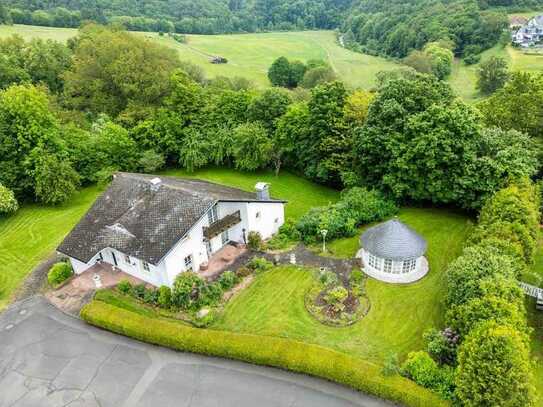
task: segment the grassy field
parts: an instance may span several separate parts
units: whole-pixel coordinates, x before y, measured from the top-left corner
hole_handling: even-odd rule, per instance
[[[47,207],[36,205],[24,205],[14,216],[0,218],[0,311],[4,308],[12,298],[14,292],[31,270],[51,253],[86,211],[100,192],[97,187],[89,187],[79,191],[69,204],[57,207]],[[323,205],[338,199],[338,192],[284,172],[276,178],[272,172],[242,173],[229,169],[210,168],[202,170],[190,176],[204,179],[252,191],[255,183],[260,180],[270,182],[273,196],[291,201],[286,208],[286,215],[296,219],[313,205]],[[171,170],[164,174],[170,175],[187,176],[181,171]]]
[[[5,218],[0,217],[0,311],[7,305],[11,298],[13,293],[32,269],[49,255],[57,246],[90,206],[98,193],[96,186],[79,191],[69,204],[56,207],[47,207],[36,205],[25,205],[13,216]]]
[[[205,168],[189,174],[182,170],[170,170],[163,173],[165,175],[199,178],[226,185],[235,187],[249,191],[253,191],[256,183],[261,181],[270,183],[270,187],[271,195],[275,198],[284,199],[288,201],[285,210],[285,216],[290,218],[297,219],[306,212],[310,207],[317,206],[323,206],[339,199],[339,192],[335,190],[313,183],[305,179],[283,171],[276,177],[272,171],[260,171],[249,173],[241,173],[233,169],[227,168]]]
[[[394,352],[404,357],[407,352],[423,347],[422,334],[427,328],[440,325],[444,311],[442,302],[445,289],[445,267],[453,259],[459,255],[465,238],[470,228],[470,222],[466,217],[445,211],[428,209],[405,209],[400,212],[400,218],[418,231],[428,240],[429,246],[427,254],[431,272],[419,282],[402,286],[382,283],[372,279],[368,280],[367,290],[371,303],[370,312],[364,319],[350,327],[342,328],[328,327],[321,324],[308,314],[304,306],[304,295],[311,285],[314,278],[310,270],[293,267],[281,267],[259,276],[251,286],[227,305],[224,316],[214,324],[212,328],[257,334],[286,337],[311,342],[351,354],[379,363],[389,354]],[[353,256],[358,248],[358,237],[333,242],[331,248],[346,256]]]
[[[312,59],[325,59],[332,65],[338,77],[351,87],[371,88],[375,83],[375,73],[396,68],[397,64],[382,58],[352,52],[341,47],[337,44],[334,31],[306,31],[304,32],[282,32],[255,34],[217,35],[188,35],[188,44],[181,44],[166,36],[160,36],[156,33],[137,33],[176,50],[182,60],[186,60],[202,66],[209,77],[222,76],[243,76],[253,81],[257,86],[264,87],[269,86],[267,71],[272,62],[280,56],[305,61]],[[7,26],[0,26],[0,37],[17,33],[25,38],[50,38],[60,41],[65,41],[78,33],[75,29],[41,27],[21,25]],[[228,59],[228,64],[210,64],[208,54],[221,56]]]
[[[500,46],[496,46],[482,53],[481,63],[492,56],[504,58],[508,62],[509,66],[512,71],[518,71],[539,72],[543,70],[543,54],[530,53],[508,46],[504,48]],[[480,63],[472,65],[465,65],[463,61],[455,59],[449,82],[458,95],[467,100],[476,100],[481,98],[482,96],[476,89],[477,72],[479,68]]]

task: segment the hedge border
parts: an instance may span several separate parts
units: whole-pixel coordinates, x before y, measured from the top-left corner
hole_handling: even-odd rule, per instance
[[[95,300],[83,307],[80,314],[82,319],[92,325],[142,341],[171,348],[177,350],[233,359],[260,365],[276,367],[326,379],[378,397],[414,407],[428,407],[449,406],[450,404],[435,394],[400,376],[383,377],[379,366],[324,347],[284,338],[235,333],[224,331],[195,328],[167,321],[147,317]]]

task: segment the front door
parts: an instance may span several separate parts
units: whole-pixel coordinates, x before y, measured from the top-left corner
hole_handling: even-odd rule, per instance
[[[212,249],[210,240],[206,240],[205,244],[208,257],[210,257],[212,253]]]
[[[112,258],[115,266],[118,266],[118,264],[115,253],[113,252],[111,252]]]

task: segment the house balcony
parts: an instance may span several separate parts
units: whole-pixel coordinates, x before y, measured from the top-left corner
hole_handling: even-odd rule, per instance
[[[203,234],[206,239],[209,240],[219,235],[227,230],[233,226],[241,222],[241,214],[239,210],[231,214],[227,215],[208,226],[203,228]]]

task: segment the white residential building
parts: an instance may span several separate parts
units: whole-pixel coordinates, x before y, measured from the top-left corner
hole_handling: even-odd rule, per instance
[[[208,264],[214,254],[227,244],[245,244],[250,231],[258,232],[265,239],[271,237],[284,222],[284,201],[273,199],[269,196],[269,184],[257,183],[255,193],[248,192],[200,180],[168,177],[157,177],[141,174],[117,173],[110,187],[97,199],[89,211],[58,248],[58,252],[69,257],[75,273],[80,274],[98,262],[106,262],[133,276],[156,286],[164,285],[171,286],[179,273],[189,270],[197,272]]]

